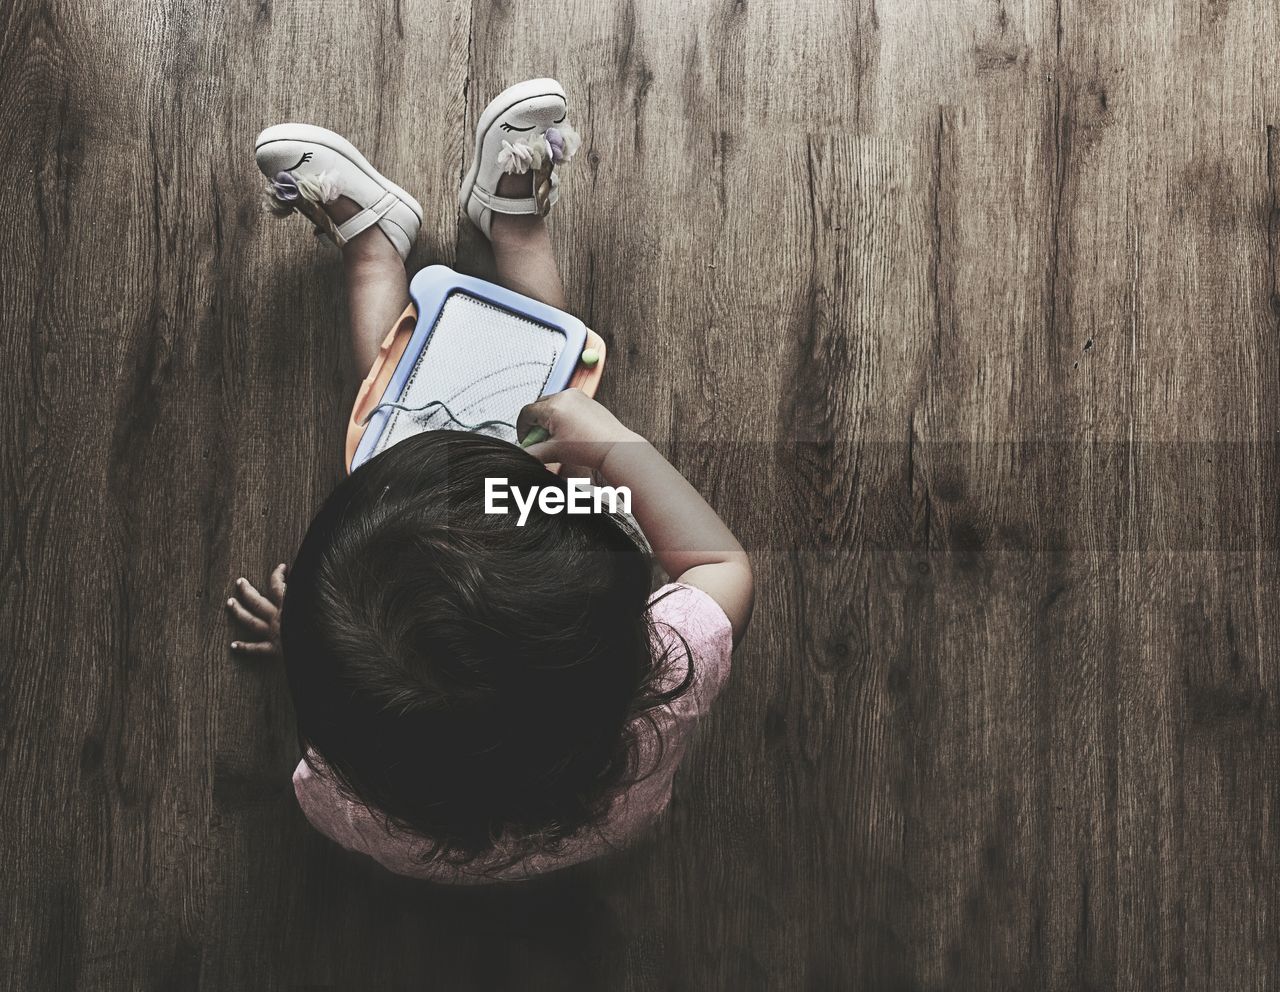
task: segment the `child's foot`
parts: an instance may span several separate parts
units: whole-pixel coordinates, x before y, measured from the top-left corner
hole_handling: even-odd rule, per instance
[[[580,137],[567,120],[567,101],[559,83],[550,79],[533,79],[507,88],[484,109],[477,126],[474,159],[459,191],[459,206],[487,238],[491,238],[494,214],[544,216],[559,198],[556,166],[569,163],[580,144]]]
[[[346,240],[341,249],[345,257],[351,257],[354,252],[368,258],[384,256],[391,261],[401,264],[404,260],[389,236],[385,234],[380,225],[374,224],[364,231]],[[336,199],[320,205],[334,225],[339,227],[359,214],[363,208],[348,196],[340,196]]]
[[[376,226],[404,260],[407,256],[421,224],[422,209],[413,197],[378,173],[346,139],[325,128],[289,122],[263,130],[255,142],[255,155],[259,168],[270,181],[267,192],[273,211],[282,214],[302,212],[319,230],[341,247],[359,238],[362,243],[369,244],[371,238],[362,236]]]
[[[507,214],[494,211],[489,217],[490,229],[486,234],[492,242],[506,238],[519,237],[535,233],[544,226],[543,216],[537,213],[523,214]],[[531,172],[524,174],[504,174],[499,179],[496,190],[498,197],[516,200],[526,199],[534,195],[532,183],[536,179]]]

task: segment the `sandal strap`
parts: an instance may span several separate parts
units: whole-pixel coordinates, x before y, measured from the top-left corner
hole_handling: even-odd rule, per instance
[[[503,197],[489,192],[477,183],[472,189],[472,197],[485,207],[496,213],[511,215],[533,215],[539,212],[536,197],[518,198]],[[553,205],[559,200],[559,177],[552,173],[552,187],[548,202]]]
[[[392,192],[386,192],[378,201],[334,228],[334,239],[340,247],[380,221],[398,203],[398,199]]]
[[[515,198],[499,196],[484,189],[477,183],[472,190],[472,195],[483,206],[495,212],[510,215],[525,215],[536,214],[538,210],[536,199],[532,196],[524,198]]]

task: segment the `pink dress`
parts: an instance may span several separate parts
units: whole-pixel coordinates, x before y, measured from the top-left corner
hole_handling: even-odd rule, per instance
[[[683,635],[692,656],[694,680],[686,692],[672,703],[652,712],[664,740],[661,763],[656,770],[616,797],[607,815],[598,823],[565,840],[556,853],[536,854],[498,871],[485,866],[502,862],[501,851],[461,869],[442,862],[423,862],[420,853],[425,843],[417,836],[390,826],[363,805],[343,798],[329,778],[302,760],[292,778],[300,807],[314,827],[344,847],[368,855],[395,873],[444,883],[470,884],[527,879],[594,858],[623,846],[657,819],[669,804],[674,775],[698,718],[707,712],[727,678],[732,648],[732,628],[722,609],[707,593],[686,585],[670,584],[657,591],[651,613],[657,627],[658,651],[669,649],[675,670],[664,675],[664,688],[675,684],[685,676],[685,653],[673,629]],[[640,769],[652,769],[658,752],[652,731],[641,723]],[[312,762],[320,769],[324,763],[312,753]]]

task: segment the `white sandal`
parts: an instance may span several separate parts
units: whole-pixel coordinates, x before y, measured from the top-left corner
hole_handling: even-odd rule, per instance
[[[567,120],[567,99],[558,81],[544,78],[525,81],[507,88],[484,109],[477,126],[474,159],[459,190],[459,207],[488,239],[494,213],[517,215],[545,215],[559,198],[559,180],[554,168],[569,163],[580,145],[580,137]],[[513,198],[496,195],[498,182],[503,174],[532,174],[530,197]]]
[[[317,229],[340,247],[376,223],[405,260],[421,225],[422,208],[413,197],[378,173],[352,144],[331,130],[307,124],[289,123],[268,127],[255,140],[255,157],[259,168],[268,179],[267,198],[273,211],[281,216],[298,210],[315,225]],[[343,223],[335,224],[321,205],[341,196],[347,196],[364,209]]]

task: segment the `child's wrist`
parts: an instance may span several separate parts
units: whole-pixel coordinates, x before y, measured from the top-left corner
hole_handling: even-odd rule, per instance
[[[626,473],[625,456],[627,452],[634,452],[644,449],[655,450],[644,436],[625,428],[623,432],[617,439],[610,442],[597,466],[597,470],[604,479],[610,481],[619,481],[613,477]]]

